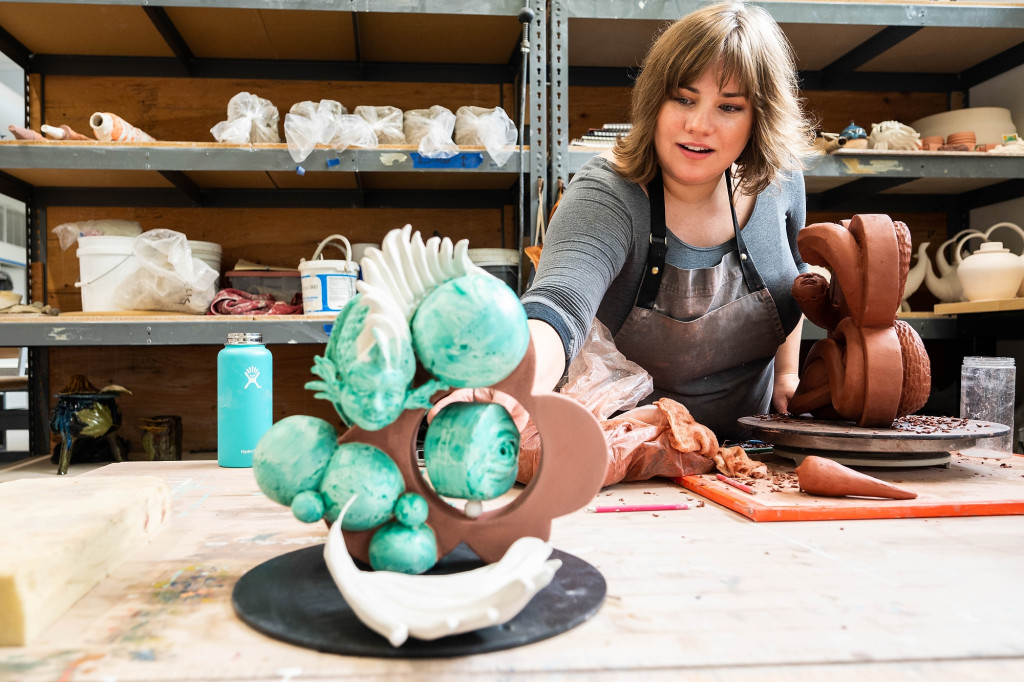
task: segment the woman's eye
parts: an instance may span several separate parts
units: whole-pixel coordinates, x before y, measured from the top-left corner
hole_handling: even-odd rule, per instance
[[[720,106],[723,111],[733,113],[742,111],[742,107],[735,105],[728,104]]]

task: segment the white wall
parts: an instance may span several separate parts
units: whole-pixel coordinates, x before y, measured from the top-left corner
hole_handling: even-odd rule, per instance
[[[971,107],[1003,107],[1009,109],[1018,133],[1024,134],[1024,66],[1020,66],[972,88],[968,94]],[[973,229],[984,230],[998,222],[1008,221],[1024,227],[1024,197],[971,210],[970,224]]]

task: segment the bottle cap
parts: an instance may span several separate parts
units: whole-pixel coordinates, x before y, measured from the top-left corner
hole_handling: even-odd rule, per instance
[[[227,340],[226,345],[263,344],[263,337],[262,333],[256,332],[233,332],[227,334]]]

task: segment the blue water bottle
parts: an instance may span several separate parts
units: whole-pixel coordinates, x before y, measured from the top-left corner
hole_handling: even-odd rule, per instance
[[[225,346],[218,355],[218,464],[223,467],[251,467],[255,448],[262,435],[271,427],[273,420],[273,378],[272,353],[264,347],[262,333],[228,333]]]

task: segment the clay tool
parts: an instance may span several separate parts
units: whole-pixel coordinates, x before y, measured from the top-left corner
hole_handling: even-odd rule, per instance
[[[690,508],[685,504],[647,504],[645,505],[627,505],[605,506],[587,507],[585,511],[596,513],[627,512],[646,512],[657,511],[680,510],[686,510]]]
[[[729,485],[749,494],[753,495],[757,493],[750,487],[736,480],[719,473],[715,475],[717,479]]]

